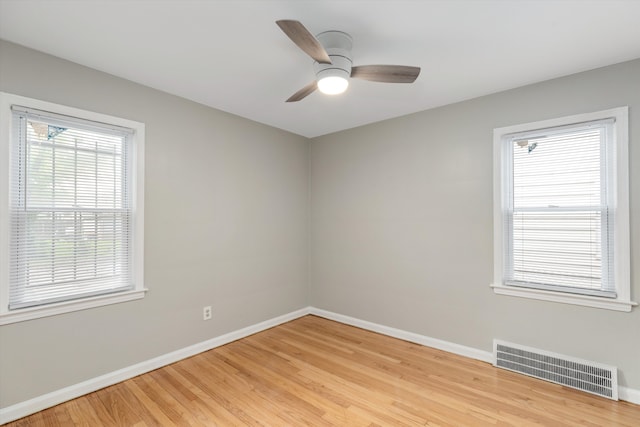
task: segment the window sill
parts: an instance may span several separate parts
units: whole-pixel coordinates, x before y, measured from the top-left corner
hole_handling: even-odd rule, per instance
[[[512,296],[532,299],[584,306],[626,312],[630,312],[634,306],[639,305],[635,302],[622,300],[575,294],[563,293],[551,291],[527,288],[490,284],[496,294]]]
[[[141,290],[134,290],[115,294],[98,296],[79,300],[45,305],[20,309],[9,312],[0,313],[0,325],[15,323],[45,317],[82,310],[134,300],[142,299],[148,289]]]

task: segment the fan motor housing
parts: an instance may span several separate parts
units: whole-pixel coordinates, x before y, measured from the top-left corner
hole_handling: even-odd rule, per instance
[[[333,64],[321,64],[314,60],[314,68],[316,75],[318,81],[325,77],[334,76],[338,76],[348,80],[351,74],[352,62],[351,52],[352,46],[352,39],[349,34],[339,31],[326,31],[315,36],[325,49]]]

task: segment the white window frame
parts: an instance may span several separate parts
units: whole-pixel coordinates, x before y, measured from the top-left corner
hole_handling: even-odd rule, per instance
[[[145,125],[139,122],[12,94],[0,92],[0,325],[24,321],[143,298],[147,290],[144,286],[144,158]],[[9,205],[11,172],[10,165],[12,133],[12,104],[58,114],[132,129],[134,133],[132,140],[132,163],[134,172],[132,176],[133,240],[133,269],[134,289],[126,291],[31,307],[8,310],[9,294],[9,254],[10,218]]]
[[[493,143],[494,239],[494,277],[491,286],[496,294],[504,295],[628,312],[638,303],[631,301],[630,260],[629,196],[628,107],[621,107],[607,110],[570,116],[559,118],[498,128],[494,129]],[[615,195],[615,203],[613,207],[614,223],[614,256],[613,273],[617,297],[613,298],[565,292],[558,290],[548,290],[514,286],[505,284],[504,275],[504,237],[505,230],[504,223],[507,219],[508,197],[505,186],[507,173],[511,170],[510,158],[505,151],[505,145],[509,134],[552,128],[614,118],[614,128],[614,166],[612,187]]]

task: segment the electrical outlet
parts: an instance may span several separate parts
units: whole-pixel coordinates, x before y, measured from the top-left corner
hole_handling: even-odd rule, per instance
[[[212,317],[212,308],[211,306],[207,306],[203,308],[203,320],[210,320]]]

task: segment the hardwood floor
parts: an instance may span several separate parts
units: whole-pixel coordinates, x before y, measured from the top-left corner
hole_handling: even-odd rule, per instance
[[[488,364],[410,343],[312,316],[307,316],[76,399],[14,422],[7,426],[236,426],[240,425],[263,426],[526,426],[640,426],[640,406],[624,402],[615,402],[495,368]]]

